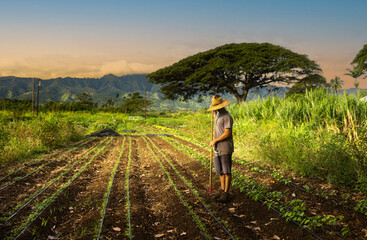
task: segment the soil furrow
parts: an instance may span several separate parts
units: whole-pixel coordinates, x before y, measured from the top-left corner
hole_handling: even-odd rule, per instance
[[[109,174],[118,153],[113,150],[118,139],[113,139],[110,143],[109,140],[99,148],[106,146],[102,152],[98,154],[86,168],[65,190],[37,219],[20,237],[20,239],[28,239],[32,238],[41,239],[45,239],[55,237],[62,237],[66,239],[92,239],[100,216],[100,209],[103,197],[108,181]],[[92,154],[87,158],[92,160]]]
[[[294,236],[299,237],[296,239],[313,239],[310,235],[292,223],[288,223],[277,214],[258,202],[255,202],[237,189],[232,189],[230,202],[226,204],[220,204],[212,200],[211,205],[217,207],[220,218],[230,223],[230,225],[238,237],[245,236],[249,233],[244,231],[246,228],[256,232],[256,236],[260,238],[271,238],[275,235],[285,239],[289,236]],[[205,169],[199,162],[189,157],[184,153],[179,151],[171,145],[162,139],[160,141],[161,149],[166,149],[168,155],[170,151],[172,159],[181,159],[176,161],[178,165],[182,165],[183,169],[195,169],[196,175],[201,176],[198,177],[187,175],[188,180],[189,179],[194,177],[193,182],[195,186],[198,185],[197,190],[202,189],[203,193],[208,192],[209,174],[209,170]],[[214,191],[220,187],[218,177],[214,173],[213,178],[213,187]],[[173,157],[176,155],[181,155],[181,157]],[[200,181],[199,185],[196,181]],[[204,190],[201,186],[205,186]],[[186,158],[186,161],[181,160]]]
[[[140,215],[133,212],[132,218],[135,228],[133,234],[137,233],[140,235],[135,235],[136,239],[151,239],[158,236],[162,239],[204,239],[198,227],[194,222],[186,207],[182,203],[173,188],[169,183],[167,176],[157,161],[149,148],[147,148],[146,142],[140,137],[137,142],[139,148],[140,172],[135,173],[136,183],[140,182],[142,185],[131,185],[131,190],[133,194],[132,200],[132,209],[144,208],[144,214]],[[144,196],[145,199],[143,203],[138,201]],[[143,236],[151,236],[145,238]]]
[[[68,176],[72,175],[78,168],[78,166],[83,164],[86,160],[82,161],[84,157],[87,152],[92,150],[98,143],[98,141],[90,147],[86,146],[78,149],[74,152],[75,156],[68,156],[68,158],[61,161],[58,167],[54,166],[53,165],[53,169],[49,169],[49,172],[45,172],[42,174],[29,177],[25,183],[18,185],[18,188],[14,189],[12,188],[7,190],[0,194],[0,198],[8,199],[5,201],[1,201],[0,205],[1,213],[0,211],[2,217],[9,217],[9,213],[13,213],[14,210],[18,204],[22,203],[24,199],[43,188],[50,180],[55,178],[65,170],[72,166],[75,162],[80,160],[81,162],[77,163],[70,172],[64,175],[60,180],[45,191],[41,194],[47,197],[51,193],[58,189],[58,185],[60,185],[68,179]],[[45,197],[38,197],[38,201],[42,201]]]
[[[124,183],[127,163],[128,159],[129,149],[129,144],[126,136],[125,144],[123,147],[123,153],[120,162],[116,171],[115,178],[111,190],[111,194],[107,205],[107,209],[105,217],[101,235],[101,239],[120,239],[124,237],[124,230],[126,225],[125,216],[125,197],[124,199],[126,193]]]
[[[209,214],[213,211],[208,210],[204,207],[202,203],[206,206],[209,205],[204,202],[199,201],[207,201],[203,198],[199,199],[198,197],[203,196],[208,196],[207,192],[201,191],[202,193],[197,196],[193,193],[188,185],[184,181],[180,176],[186,175],[187,176],[191,176],[191,174],[187,174],[181,166],[176,162],[179,161],[177,154],[170,159],[169,159],[165,152],[167,150],[162,148],[162,146],[157,145],[155,140],[153,140],[155,145],[161,150],[164,155],[157,153],[163,163],[165,167],[180,190],[184,195],[186,201],[192,206],[193,206],[194,210],[205,224],[208,231],[213,237],[224,239],[231,239],[231,235],[227,234],[228,229],[226,227],[225,231],[220,224]],[[255,239],[255,233],[251,232],[246,235],[247,239]],[[174,168],[168,163],[171,162]],[[194,191],[198,189],[195,188]],[[187,179],[186,177],[183,178]]]
[[[90,145],[94,142],[98,140],[96,139],[88,139],[79,142],[71,146],[72,147],[56,150],[49,154],[31,162],[24,163],[15,167],[14,166],[9,168],[10,169],[5,168],[1,171],[4,171],[4,175],[3,177],[0,177],[0,186],[4,187],[4,186],[25,176],[38,168],[42,168],[42,165],[47,164],[47,163],[52,161],[61,157],[63,158],[66,157],[66,152],[68,156],[73,154],[70,152],[70,149],[75,148],[79,148],[82,146],[84,147]],[[5,174],[7,172],[9,172],[9,174]]]
[[[335,202],[321,198],[312,193],[303,191],[288,184],[286,185],[277,181],[269,174],[259,172],[250,170],[248,167],[237,163],[233,163],[233,168],[237,170],[242,174],[254,179],[261,184],[267,186],[268,190],[280,192],[285,196],[281,199],[285,202],[300,199],[305,203],[307,214],[310,217],[317,215],[322,216],[328,216],[337,217],[338,220],[336,224],[329,225],[324,228],[315,228],[314,232],[322,236],[326,239],[332,239],[337,237],[333,234],[337,233],[341,234],[343,228],[348,228],[350,233],[348,237],[355,239],[365,239],[365,234],[362,230],[364,226],[367,226],[367,216],[361,213],[355,211],[351,208],[346,208],[342,206],[335,204]],[[197,146],[181,139],[175,137],[175,139],[188,145],[197,151],[208,156],[209,151],[204,150]],[[335,231],[335,232],[329,232],[329,229]]]

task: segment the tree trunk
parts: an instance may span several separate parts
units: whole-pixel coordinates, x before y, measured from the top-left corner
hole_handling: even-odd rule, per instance
[[[242,94],[241,95],[239,94],[235,94],[236,100],[237,98],[237,103],[240,104],[242,104],[246,101],[249,89],[248,91],[248,89],[244,89]]]

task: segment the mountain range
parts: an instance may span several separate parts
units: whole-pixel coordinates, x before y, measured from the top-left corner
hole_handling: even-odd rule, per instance
[[[159,90],[159,86],[148,82],[144,74],[134,75],[129,75],[118,77],[111,74],[110,75],[106,75],[101,78],[69,78],[71,77],[50,79],[41,81],[40,94],[40,103],[43,103],[49,100],[56,101],[74,101],[78,95],[84,92],[91,94],[94,100],[101,102],[107,101],[107,99],[115,97],[118,92],[121,96],[127,93],[134,92],[144,92],[144,85],[146,88],[147,92],[156,92]],[[0,77],[0,98],[30,99],[32,95],[33,78],[5,77]],[[35,88],[37,90],[38,79],[36,79]]]
[[[137,74],[121,76],[117,76],[111,74],[98,78],[69,78],[71,77],[49,79],[41,81],[40,92],[40,104],[50,100],[63,102],[68,101],[75,101],[78,95],[85,92],[91,95],[94,101],[99,103],[100,105],[104,103],[109,99],[115,99],[117,93],[120,98],[129,93],[138,92],[143,96],[146,88],[147,97],[155,102],[154,109],[165,110],[171,110],[200,109],[210,105],[210,97],[204,97],[203,102],[199,103],[195,99],[185,102],[165,100],[161,100],[163,96],[160,92],[160,86],[149,82],[146,77],[146,74]],[[0,77],[0,99],[32,99],[32,94],[33,78],[23,78],[10,76],[8,77]],[[265,97],[269,95],[268,88],[255,88],[250,90],[247,100],[251,100],[259,97]],[[281,97],[290,89],[287,87],[279,87],[276,94]],[[233,96],[228,94],[223,96],[235,102],[237,102]],[[36,78],[35,85],[35,91],[37,91],[38,80]],[[353,93],[356,89],[348,89],[347,92]]]

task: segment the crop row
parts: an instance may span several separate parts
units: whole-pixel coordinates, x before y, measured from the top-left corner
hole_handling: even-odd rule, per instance
[[[194,210],[194,209],[185,199],[183,195],[177,186],[174,182],[171,176],[171,175],[164,166],[162,162],[152,149],[148,142],[145,138],[143,138],[146,143],[147,147],[152,153],[152,154],[156,160],[159,164],[166,175],[169,182],[174,189],[176,193],[180,200],[183,204],[188,210],[194,221],[200,230],[202,234],[205,239],[211,239],[211,237],[208,232],[205,225],[200,219],[199,217]]]
[[[309,231],[314,227],[320,227],[329,224],[335,225],[338,219],[333,216],[322,216],[318,215],[310,217],[306,216],[306,210],[303,201],[299,199],[288,201],[282,204],[280,200],[283,193],[274,191],[270,192],[264,187],[258,184],[256,180],[243,175],[234,168],[232,172],[233,180],[233,186],[237,188],[242,192],[244,192],[250,197],[256,201],[260,201],[270,208],[276,208],[278,213],[285,217],[287,221],[291,221],[296,223]],[[169,137],[161,137],[181,151],[186,153],[189,156],[200,161],[206,168],[209,168],[207,157],[191,148]],[[347,229],[342,229],[342,233],[348,232]],[[341,234],[334,233],[339,236]]]
[[[106,213],[108,203],[111,191],[115,177],[116,171],[120,163],[122,156],[126,138],[124,136],[123,144],[122,142],[120,153],[118,158],[111,172],[110,178],[108,183],[106,191],[104,195],[101,211],[101,216],[99,222],[99,230],[95,238],[98,240],[99,240],[101,235],[103,226],[104,220]]]
[[[363,214],[367,216],[367,199],[363,199],[359,200],[356,199],[352,201],[350,198],[351,194],[342,194],[341,199],[337,202],[334,200],[331,201],[330,198],[335,195],[335,191],[327,192],[324,190],[320,190],[319,188],[311,186],[301,182],[301,184],[296,184],[294,179],[286,177],[284,173],[274,168],[270,169],[258,166],[243,159],[238,158],[234,158],[233,161],[246,167],[253,172],[257,172],[263,175],[270,176],[275,180],[286,185],[293,187],[301,191],[309,193],[309,194],[314,195],[323,199],[329,201],[333,204],[341,206],[349,209]],[[182,136],[175,136],[183,140],[194,143],[195,145],[199,146],[204,149],[209,151],[209,147],[195,140]],[[348,201],[348,205],[354,205],[354,207],[348,207],[343,204],[347,203]]]
[[[8,172],[8,173],[0,178],[0,182],[1,181],[10,176],[28,167],[30,167],[37,164],[47,159],[45,158],[40,158],[35,160],[31,163],[24,164],[24,165],[13,170]],[[48,157],[46,158],[51,158],[64,151],[66,151],[61,149],[54,152]]]
[[[183,182],[184,182],[201,204],[209,213],[213,218],[222,228],[228,235],[231,239],[235,239],[234,238],[225,225],[227,224],[214,215],[214,211],[210,209],[209,205],[206,203],[204,198],[200,196],[199,192],[195,189],[192,183],[183,176],[180,172],[172,163],[162,151],[149,139],[149,140],[151,144],[161,155]]]
[[[132,145],[131,136],[129,139],[129,151],[128,160],[125,177],[125,192],[126,190],[125,201],[126,219],[127,227],[125,233],[126,236],[130,239],[132,239],[133,238],[131,222],[131,212],[130,193],[130,172],[132,157]]]
[[[102,142],[97,146],[95,147],[96,153],[77,171],[68,181],[63,184],[50,196],[37,205],[32,213],[28,216],[24,222],[23,222],[17,227],[13,229],[7,239],[18,239],[25,231],[42,213],[50,204],[54,202],[57,198],[73,181],[77,179],[94,160],[95,158],[105,151],[106,146],[112,141],[112,138],[108,138],[108,139],[107,143],[102,146],[101,147]]]
[[[1,177],[0,176],[0,181],[1,181],[10,176],[28,167],[30,167],[39,163],[46,160],[47,158],[51,158],[62,152],[67,151],[64,149],[60,149],[48,155],[50,156],[46,157],[42,157],[34,160],[30,163],[24,164],[22,165],[24,166],[16,167],[14,170],[7,172],[7,174]],[[76,147],[86,143],[90,141],[90,140],[83,139],[73,144],[72,147]]]
[[[80,162],[84,159],[88,157],[88,156],[92,151],[100,146],[106,139],[102,141],[95,147],[90,149],[78,160],[72,163],[69,167],[64,169],[58,176],[52,179],[47,183],[40,189],[39,189],[26,198],[20,202],[8,213],[9,217],[5,217],[5,219],[1,219],[1,220],[6,221],[10,220],[14,217],[24,208],[29,204],[52,185],[58,181],[64,176],[72,170],[74,166]]]
[[[63,153],[59,156],[56,158],[54,158],[49,161],[47,161],[42,164],[33,170],[29,172],[23,176],[20,176],[15,178],[11,181],[5,183],[0,187],[0,191],[12,185],[13,184],[26,178],[37,172],[44,167],[60,159],[64,156],[70,152],[74,150],[78,147],[83,144],[87,144],[89,141],[85,142],[83,142],[78,144],[72,148]],[[6,177],[10,176],[10,174],[9,173]],[[15,173],[14,171],[13,173]]]

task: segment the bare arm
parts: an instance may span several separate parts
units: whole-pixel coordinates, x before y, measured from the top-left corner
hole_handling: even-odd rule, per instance
[[[224,140],[229,137],[231,133],[231,129],[227,128],[222,135],[210,142],[210,147],[213,147],[216,143],[221,141]]]

